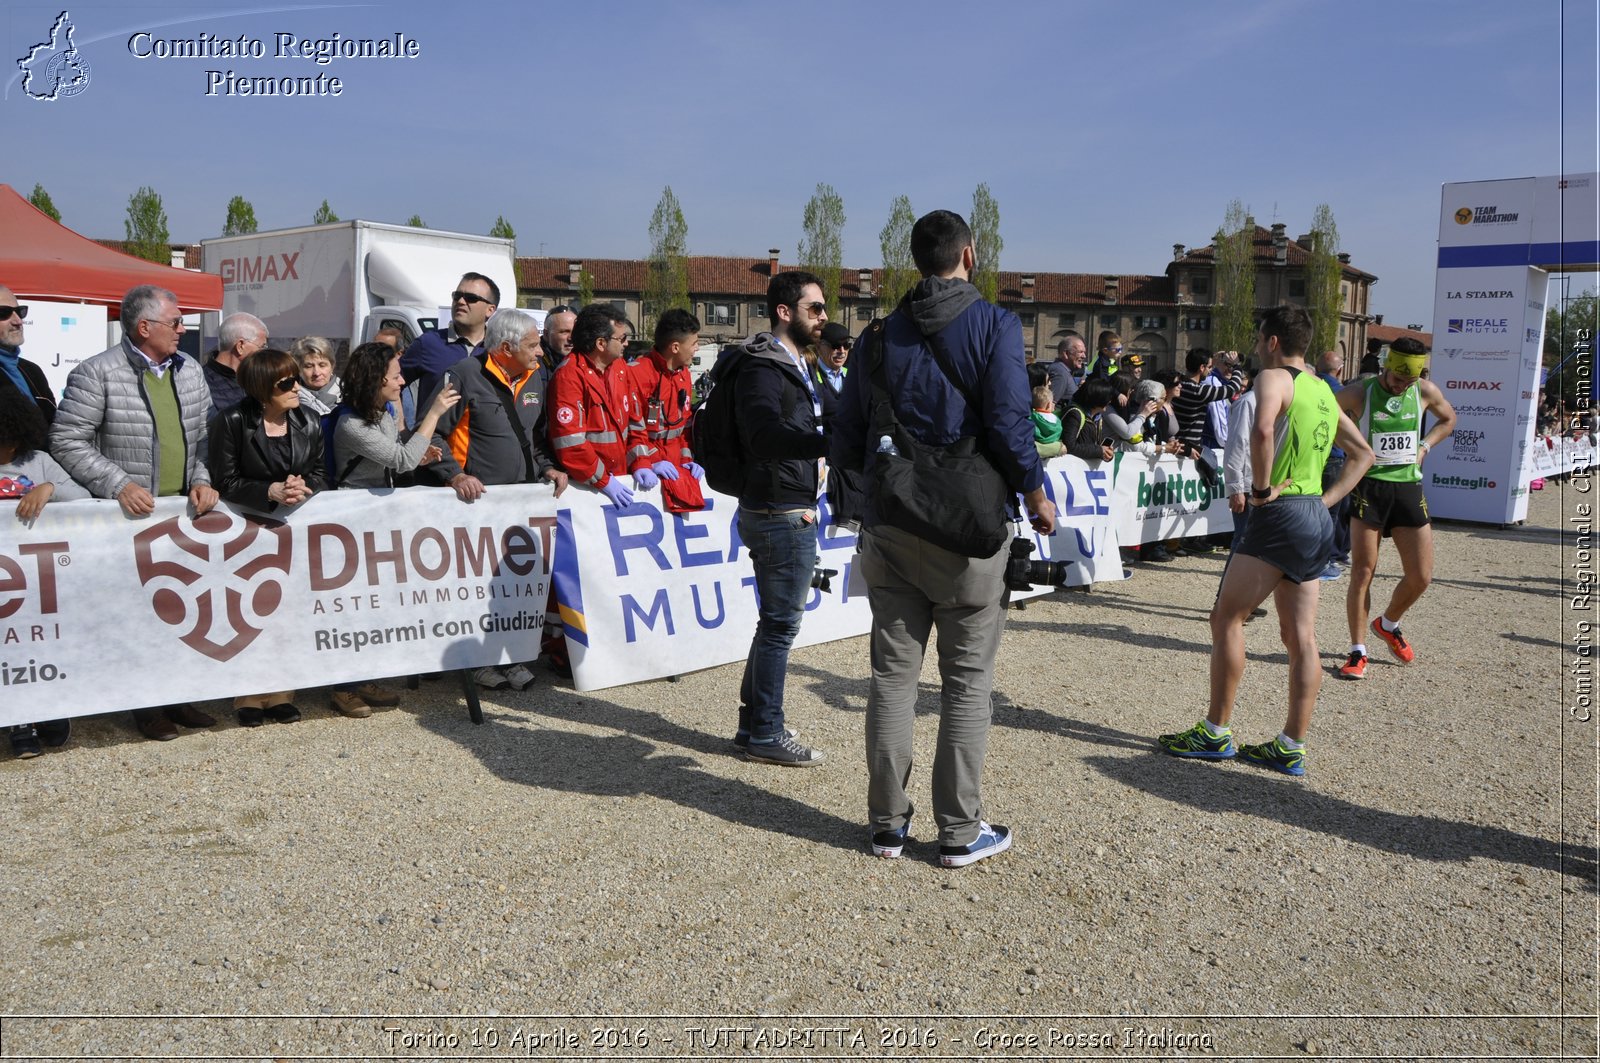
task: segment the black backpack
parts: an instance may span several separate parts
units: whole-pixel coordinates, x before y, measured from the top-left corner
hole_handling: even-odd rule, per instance
[[[705,471],[705,481],[716,492],[737,497],[743,491],[746,472],[746,458],[739,436],[736,414],[735,378],[749,362],[749,353],[742,344],[725,348],[704,378],[705,392],[694,408],[691,436],[694,459]]]

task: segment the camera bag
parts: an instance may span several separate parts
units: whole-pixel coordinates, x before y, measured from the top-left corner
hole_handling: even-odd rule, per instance
[[[1015,498],[1001,474],[984,453],[976,437],[966,436],[939,447],[921,442],[900,424],[894,413],[883,362],[883,320],[875,320],[868,327],[867,364],[872,390],[868,446],[876,447],[887,436],[897,453],[881,450],[872,455],[872,492],[877,513],[882,522],[910,533],[938,547],[972,558],[990,558],[1010,540],[1009,514]],[[973,409],[982,409],[958,382],[938,337],[924,337],[924,344],[947,379]]]

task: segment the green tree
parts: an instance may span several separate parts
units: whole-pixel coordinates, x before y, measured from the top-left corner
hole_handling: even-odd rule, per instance
[[[1223,224],[1214,235],[1211,337],[1214,349],[1238,351],[1246,355],[1253,351],[1256,327],[1255,312],[1254,224],[1242,203],[1237,199],[1229,202]]]
[[[1597,399],[1593,392],[1595,347],[1600,326],[1600,298],[1594,289],[1557,305],[1553,300],[1546,313],[1543,365],[1551,370],[1551,378],[1546,384],[1546,391],[1557,391],[1573,411],[1580,408],[1592,409]]]
[[[680,204],[670,186],[665,187],[651,218],[649,226],[650,251],[643,303],[644,332],[651,335],[661,314],[670,309],[690,309],[686,247],[687,226]]]
[[[327,200],[324,199],[319,208],[315,211],[312,219],[312,223],[317,225],[337,222],[341,219],[331,209]]]
[[[918,276],[910,249],[910,235],[916,219],[908,195],[899,195],[893,201],[888,221],[880,233],[880,247],[882,255],[882,272],[879,285],[879,305],[886,312],[894,309],[905,294],[915,286]]]
[[[50,217],[53,221],[60,222],[61,216],[59,211],[55,206],[48,192],[43,188],[42,184],[37,183],[29,197],[29,202],[36,208]]]
[[[830,318],[838,318],[839,295],[842,279],[842,230],[845,223],[845,214],[842,199],[830,185],[819,182],[803,213],[803,236],[798,255],[800,267],[817,275],[821,281]]]
[[[236,195],[228,203],[225,223],[222,233],[223,237],[257,233],[257,222],[252,205],[241,196]]]
[[[497,215],[496,222],[487,235],[493,237],[507,239],[515,241],[516,236],[515,231],[509,222],[501,215]],[[516,251],[513,247],[513,256]]]
[[[595,297],[594,282],[594,277],[587,268],[581,268],[579,276],[578,305],[580,309],[594,302]]]
[[[1312,248],[1306,271],[1307,310],[1311,313],[1314,326],[1310,349],[1306,352],[1308,361],[1313,363],[1324,352],[1336,349],[1341,312],[1341,289],[1342,267],[1337,258],[1339,250],[1339,236],[1331,208],[1326,204],[1319,204],[1315,210],[1311,228]]]
[[[406,224],[411,227],[422,228],[428,228],[427,224],[419,214],[414,214],[407,220]]]
[[[125,221],[126,249],[129,254],[157,263],[171,264],[170,236],[167,217],[160,196],[150,187],[142,186],[130,197]]]
[[[999,208],[986,183],[980,183],[975,190],[969,224],[972,232],[976,261],[976,267],[972,281],[986,300],[994,303],[998,294],[998,275],[1003,245],[1000,229]]]

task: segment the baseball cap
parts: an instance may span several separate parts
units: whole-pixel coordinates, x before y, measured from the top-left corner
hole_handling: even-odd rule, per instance
[[[848,327],[836,322],[829,322],[823,328],[821,334],[821,340],[824,346],[831,347],[850,344],[851,339]]]
[[[1136,353],[1124,356],[1122,360],[1122,364],[1132,367],[1142,367],[1144,363],[1142,356]]]

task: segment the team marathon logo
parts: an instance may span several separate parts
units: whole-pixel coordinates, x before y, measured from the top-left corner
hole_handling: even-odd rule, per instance
[[[30,48],[28,52],[16,61],[22,73],[21,89],[31,99],[50,102],[80,94],[89,86],[91,76],[90,65],[74,45],[75,26],[68,11],[63,10],[52,25],[48,39]]]
[[[139,533],[134,540],[136,567],[142,585],[150,592],[150,605],[158,620],[180,630],[180,642],[219,663],[229,661],[249,646],[264,630],[265,622],[284,600],[284,578],[290,570],[291,538],[287,525],[264,526],[224,512],[215,510],[190,522],[176,516]]]
[[[1518,222],[1519,212],[1501,212],[1497,205],[1473,207],[1463,206],[1454,211],[1454,220],[1460,225],[1504,224]]]

